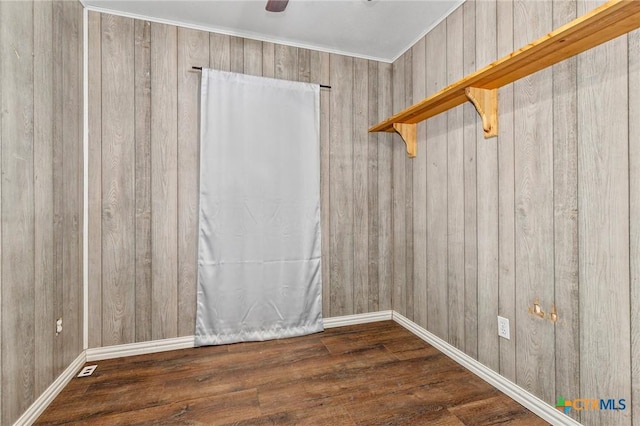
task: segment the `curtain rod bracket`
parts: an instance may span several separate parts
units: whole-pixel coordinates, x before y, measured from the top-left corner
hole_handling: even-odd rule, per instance
[[[327,85],[319,84],[320,88],[329,89],[331,89],[331,86]],[[193,66],[192,69],[202,71],[202,67],[199,67]]]

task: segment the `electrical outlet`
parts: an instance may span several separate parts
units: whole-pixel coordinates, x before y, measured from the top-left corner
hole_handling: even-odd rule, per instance
[[[62,318],[58,318],[56,321],[56,336],[60,334],[62,331]]]
[[[509,319],[499,316],[498,317],[498,334],[499,336],[509,340],[510,338],[510,332]]]
[[[92,365],[90,366],[86,366],[81,370],[77,376],[78,377],[84,377],[91,376],[97,367],[97,365]]]

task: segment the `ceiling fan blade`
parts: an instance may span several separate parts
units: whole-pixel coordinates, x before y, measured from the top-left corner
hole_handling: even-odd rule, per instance
[[[265,9],[270,12],[281,12],[285,10],[287,6],[289,0],[268,0]]]

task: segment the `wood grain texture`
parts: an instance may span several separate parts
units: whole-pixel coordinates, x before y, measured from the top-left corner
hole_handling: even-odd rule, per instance
[[[406,228],[405,201],[406,197],[405,168],[406,149],[402,140],[398,134],[393,134],[393,146],[392,183],[393,187],[392,198],[392,239],[393,243],[392,254],[393,258],[392,303],[393,309],[402,315],[406,315],[406,292],[408,288],[406,280]],[[393,110],[403,109],[405,105],[404,93],[405,77],[404,68],[406,64],[402,56],[393,63]]]
[[[413,165],[414,163],[411,158],[405,157],[404,168],[405,176],[404,181],[406,186],[405,191],[406,196],[404,204],[405,224],[405,278],[407,285],[407,289],[405,293],[406,301],[406,317],[413,320],[414,316],[414,298],[413,261],[414,263],[413,252],[414,239],[413,232]],[[413,103],[412,54],[412,50],[408,49],[403,56],[405,62],[404,71],[404,105],[410,105]]]
[[[478,123],[477,136],[477,225],[478,261],[477,265],[478,287],[478,360],[494,370],[499,372],[499,340],[495,330],[498,311],[498,177],[498,151],[496,138],[484,139],[481,123]],[[496,1],[476,1],[476,61],[479,66],[483,66],[495,60],[497,44]]]
[[[578,193],[579,272],[580,286],[579,301],[580,315],[580,395],[631,395],[629,307],[629,246],[628,87],[628,49],[626,36],[583,53],[578,58],[577,68],[578,82]],[[631,411],[614,412],[603,411],[583,412],[581,419],[585,424],[631,424]],[[579,2],[578,15],[596,6],[595,2]]]
[[[298,80],[298,72],[297,68],[298,64],[298,48],[290,46],[280,45],[275,45],[275,78],[296,81]]]
[[[34,399],[34,376],[33,369],[35,345],[33,328],[35,324],[34,251],[34,173],[33,158],[34,152],[33,99],[33,9],[31,4],[19,2],[1,2],[0,7],[0,67],[2,71],[2,119],[0,155],[2,177],[0,181],[2,210],[1,237],[2,304],[1,308],[2,344],[1,384],[2,390],[2,424],[12,424]]]
[[[517,50],[499,59],[491,62],[481,69],[469,75],[429,97],[412,105],[370,128],[370,131],[391,131],[394,123],[414,124],[444,112],[467,101],[465,94],[466,88],[496,89],[551,66],[563,60],[634,30],[640,26],[640,2],[614,0],[566,25],[529,42]]]
[[[322,267],[322,280],[323,316],[328,316],[330,312],[331,262],[330,216],[330,107],[330,93],[321,90],[320,95],[320,181],[321,225],[322,239],[321,243]],[[330,58],[328,53],[313,51],[310,56],[311,81],[319,83],[325,81],[330,81]],[[271,63],[270,68],[271,72],[275,72],[275,52],[273,44],[270,44],[268,51],[264,58],[270,58],[267,62]],[[263,52],[268,47],[263,44]]]
[[[515,136],[518,142],[515,148],[515,202],[516,276],[517,286],[516,305],[521,307],[532,306],[536,299],[548,313],[554,300],[554,266],[553,238],[553,126],[538,126],[540,122],[552,123],[552,69],[546,69],[514,83],[514,111]],[[549,348],[555,344],[553,323],[527,313],[521,309],[517,318],[516,332],[519,337],[516,342],[516,350],[518,361],[517,384],[548,401],[555,399],[555,375],[545,373],[555,370],[555,359]],[[514,27],[523,29],[515,33],[515,43],[520,44],[527,38],[536,37],[551,30],[552,20],[551,3],[516,1],[514,5]]]
[[[392,309],[393,258],[392,252],[393,248],[392,201],[393,188],[392,183],[393,145],[393,135],[385,133],[379,136],[380,144],[378,148],[378,201],[379,223],[379,245],[378,270],[379,288],[378,306],[379,310]],[[392,109],[392,73],[393,69],[391,64],[378,63],[378,85],[379,89],[378,106],[378,113],[379,117],[389,113]]]
[[[197,231],[195,220],[191,215],[193,199],[190,194],[198,188],[191,174],[197,170],[188,164],[193,158],[193,132],[198,130],[194,110],[197,106],[197,90],[193,84],[198,75],[189,68],[200,65],[229,70],[242,46],[243,71],[257,73],[260,67],[263,74],[270,77],[330,84],[332,79],[348,76],[349,81],[344,89],[323,89],[321,93],[321,182],[323,242],[323,307],[325,316],[354,312],[354,255],[360,256],[358,267],[368,275],[374,270],[384,276],[391,273],[390,205],[380,205],[379,199],[391,200],[391,162],[384,149],[377,146],[372,152],[369,137],[360,127],[367,129],[370,115],[391,112],[391,65],[374,62],[359,62],[358,73],[373,73],[375,84],[369,79],[357,82],[352,58],[241,39],[242,43],[229,37],[181,29],[136,20],[133,25],[133,62],[120,67],[133,73],[135,108],[134,176],[130,177],[135,191],[135,258],[130,261],[135,264],[135,339],[140,342],[170,336],[191,334],[189,323],[195,320],[194,305],[187,303],[195,293],[195,279],[190,279],[189,263],[196,260],[188,256],[189,237]],[[372,285],[370,277],[361,281],[358,309],[363,312],[391,308],[390,278]],[[362,149],[360,176],[366,177],[366,184],[359,189],[363,216],[358,216],[359,224],[365,226],[366,232],[358,237],[365,251],[354,251],[355,207],[353,156],[354,149]],[[341,235],[334,239],[331,220],[336,211],[330,208],[331,198],[337,196],[346,217],[334,225]],[[112,309],[108,303],[90,312],[91,319]],[[363,116],[354,116],[353,102],[356,98],[364,100],[360,106]],[[102,159],[91,158],[98,171],[92,178],[104,173]],[[90,33],[100,35],[103,30],[95,19],[90,24]],[[100,92],[99,103],[103,93],[97,77],[90,86]],[[332,175],[337,163],[335,158],[341,158],[340,177]],[[372,236],[368,226],[376,221],[381,225]],[[101,67],[101,54],[91,61],[92,66]],[[331,146],[330,141],[334,134],[340,135],[340,141]],[[91,96],[90,111],[100,113]],[[167,321],[169,328],[175,327],[174,332],[161,331]],[[372,187],[368,179],[375,173],[376,186]],[[332,100],[333,95],[344,90],[339,101]],[[99,230],[103,225],[101,217],[93,226]],[[339,245],[339,255],[334,257],[332,247]],[[354,139],[363,135],[362,144],[356,145]],[[101,142],[91,137],[91,147]],[[101,50],[105,46],[94,42],[95,48]],[[375,251],[370,245],[375,240]]]
[[[353,213],[353,151],[352,147],[353,125],[352,105],[353,87],[353,58],[331,54],[330,59],[330,79],[332,83],[330,111],[330,201],[330,228],[329,235],[331,247],[330,272],[331,289],[330,294],[330,316],[348,315],[353,313],[353,262],[354,256]],[[288,56],[283,53],[290,49],[279,49],[276,45],[276,76],[279,77],[279,70]]]
[[[153,282],[152,303],[152,339],[176,337],[178,320],[177,307],[177,228],[177,68],[177,27],[151,23],[151,147],[152,193],[152,278]]]
[[[631,379],[632,391],[631,395],[632,405],[632,419],[634,425],[640,424],[640,404],[636,404],[640,399],[640,186],[640,123],[632,118],[629,122],[629,138],[630,224],[630,244],[631,316],[631,362],[632,372]],[[629,105],[629,117],[640,117],[640,31],[634,31],[628,35]]]
[[[177,121],[178,139],[178,173],[177,179],[178,236],[178,336],[193,336],[195,328],[197,271],[197,250],[199,179],[199,113],[200,73],[194,73],[192,67],[198,65],[207,67],[209,60],[209,34],[205,32],[178,28],[178,85],[177,89],[178,101],[178,117]],[[259,42],[256,53],[262,50]],[[261,72],[261,66],[253,72]]]
[[[499,315],[510,320],[510,330],[517,330],[517,309],[516,296],[515,225],[515,179],[514,146],[516,140],[514,136],[514,104],[513,85],[507,85],[499,89],[498,100],[499,122],[498,151],[498,176],[499,193],[498,197],[499,225],[499,270],[498,283],[499,287],[498,304]],[[513,51],[514,47],[514,33],[513,2],[498,1],[497,6],[497,54],[501,57]],[[516,345],[517,339],[500,339],[500,374],[515,382],[516,378]]]
[[[244,40],[240,37],[235,36],[231,36],[229,40],[229,52],[230,58],[229,60],[230,72],[243,73],[244,67]]]
[[[70,2],[9,2],[0,4],[0,108],[2,112],[0,119],[0,203],[2,207],[0,233],[1,292],[0,301],[0,423],[13,424],[20,416],[82,350],[81,297],[81,193],[82,171],[81,161],[82,107],[82,70],[80,58],[82,42],[79,36],[82,20],[81,5]],[[64,317],[63,334],[54,337],[55,318]]]
[[[510,424],[545,425],[542,420],[394,322],[387,321],[337,328],[305,337],[214,347],[206,347],[102,361],[97,371],[89,378],[73,380],[35,424],[60,424],[66,422],[87,422],[104,424],[127,423],[203,423],[257,425],[276,424],[422,424],[445,425],[482,424]],[[88,406],[78,395],[94,399],[98,405]],[[139,398],[127,398],[133,393]]]
[[[553,131],[554,149],[553,153],[554,223],[555,305],[561,317],[555,328],[555,353],[556,379],[555,388],[556,395],[580,395],[580,336],[578,332],[580,326],[579,309],[578,256],[578,207],[577,203],[578,167],[577,125],[576,58],[572,58],[553,66]],[[553,4],[553,28],[562,25],[576,17],[576,2],[564,0],[556,0]],[[568,414],[579,422],[580,412],[572,409]]]
[[[275,44],[268,42],[262,42],[262,75],[266,77],[275,78]],[[319,54],[321,52],[315,52]]]
[[[102,345],[113,345],[135,342],[135,263],[130,261],[135,258],[135,193],[134,189],[135,167],[135,130],[134,51],[134,19],[103,14],[102,25],[102,116],[103,120],[102,133],[102,287],[103,306],[107,309],[102,309]]]
[[[224,71],[230,71],[230,36],[216,33],[210,33],[210,66],[214,69]]]
[[[459,107],[448,111],[447,116],[447,262],[448,305],[447,309],[448,323],[448,342],[458,348],[464,350],[465,333],[464,312],[465,305],[464,294],[465,289],[464,274],[465,265],[464,256],[464,241],[465,237],[464,220],[464,147],[463,108]],[[459,8],[448,17],[446,22],[447,84],[454,82],[463,75],[463,29],[463,8]]]
[[[427,220],[427,325],[427,329],[446,341],[448,340],[448,268],[447,264],[448,254],[447,227],[448,223],[447,184],[448,173],[447,168],[447,116],[444,114],[427,120],[426,144],[427,156],[426,208]],[[439,59],[446,56],[446,21],[443,21],[426,36],[426,61],[428,65],[426,76],[426,90],[428,95],[437,91],[439,87],[446,86],[447,82],[447,62]]]
[[[297,81],[304,82],[311,82],[311,68],[310,55],[311,51],[307,49],[299,48],[298,51],[298,62],[297,66],[298,74]]]
[[[243,53],[244,57],[243,62],[243,73],[251,75],[262,76],[263,72],[262,68],[263,64],[262,57],[262,43],[263,42],[249,39],[244,39]],[[208,63],[208,57],[206,61]]]
[[[474,358],[478,359],[478,273],[477,268],[478,262],[477,225],[477,153],[476,140],[477,114],[474,107],[467,102],[463,107],[463,118],[464,180],[464,194],[465,214],[464,218],[465,234],[465,343],[465,352]],[[476,2],[473,0],[463,3],[463,63],[464,73],[473,72],[476,68],[476,21],[475,16]]]
[[[96,12],[89,12],[88,19],[88,87],[89,92],[88,119],[89,126],[88,131],[88,169],[88,269],[88,342],[89,348],[102,346],[102,97],[102,48],[101,43],[102,39],[101,14]]]
[[[33,141],[34,183],[34,305],[35,318],[34,329],[34,340],[37,344],[37,349],[34,354],[34,396],[40,395],[55,379],[53,362],[54,334],[52,326],[55,322],[53,310],[53,241],[53,148],[52,144],[53,128],[52,120],[53,114],[53,80],[52,76],[53,60],[52,34],[53,28],[53,10],[52,3],[48,1],[33,3],[33,25],[34,36],[33,66],[34,70],[33,81],[34,108],[33,115],[34,137]]]
[[[62,30],[63,42],[62,56],[63,70],[63,147],[64,165],[63,174],[64,184],[62,191],[64,197],[63,222],[64,235],[63,246],[63,313],[66,329],[62,336],[64,365],[71,363],[82,349],[82,249],[81,245],[82,219],[82,167],[82,125],[81,114],[83,102],[82,97],[82,60],[81,56],[82,36],[82,20],[81,5],[76,2],[63,2],[63,26]]]
[[[151,22],[136,20],[134,24],[135,50],[135,74],[134,79],[135,91],[135,224],[135,338],[137,342],[151,340],[152,308],[152,250],[151,237],[152,233],[151,190],[152,175],[151,170]]]
[[[64,19],[63,2],[53,2],[53,9],[54,20],[53,25],[53,50],[54,65],[52,74],[53,80],[53,152],[53,192],[54,205],[53,209],[54,227],[54,242],[53,249],[54,269],[53,273],[54,291],[53,306],[55,319],[63,318],[64,313],[63,299],[64,301],[63,279],[64,207],[65,201],[63,188],[65,184],[63,178],[64,160],[63,145],[64,137],[63,133],[64,125],[64,100],[63,83],[64,65],[62,50],[64,40],[63,35]],[[67,366],[64,357],[64,342],[62,336],[57,335],[54,341],[54,362],[55,374],[60,374]]]
[[[368,245],[369,241],[368,228],[369,221],[368,206],[368,134],[366,130],[368,123],[368,64],[367,60],[355,58],[353,62],[353,107],[352,111],[353,129],[352,141],[353,147],[353,243],[353,291],[354,313],[369,312],[369,254]]]
[[[414,237],[413,244],[413,321],[423,327],[427,327],[427,207],[427,123],[418,123],[417,132],[417,141],[418,147],[416,156],[413,160],[413,183],[412,188],[413,210],[413,233]],[[423,98],[426,94],[427,59],[426,54],[426,38],[422,37],[412,48],[412,63],[413,95],[415,99]]]
[[[367,206],[368,216],[367,221],[368,239],[367,243],[368,247],[367,259],[368,263],[368,307],[367,312],[376,312],[379,308],[379,289],[380,285],[379,276],[379,241],[380,237],[379,230],[379,220],[378,155],[379,138],[376,134],[368,133],[367,140]],[[368,65],[368,108],[367,125],[377,120],[379,107],[378,103],[379,91],[379,77],[378,62],[369,60]]]

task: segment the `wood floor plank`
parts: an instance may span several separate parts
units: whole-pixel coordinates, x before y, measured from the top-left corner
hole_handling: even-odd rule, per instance
[[[542,420],[502,393],[396,323],[386,321],[329,329],[323,332],[297,338],[196,348],[101,361],[91,377],[72,379],[35,424],[112,424],[315,425],[354,425],[395,424],[466,425],[505,422],[525,424],[544,424]]]

